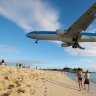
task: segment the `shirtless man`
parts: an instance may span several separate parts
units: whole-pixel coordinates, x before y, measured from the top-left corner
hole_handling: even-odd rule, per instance
[[[78,68],[77,72],[78,80],[80,91],[83,90],[83,86],[82,79],[82,69]]]
[[[89,87],[90,81],[89,83],[90,76],[89,72],[87,71],[89,70],[87,70],[84,77],[85,77],[84,86],[85,91],[86,89],[85,84],[88,84],[88,89],[89,91]]]

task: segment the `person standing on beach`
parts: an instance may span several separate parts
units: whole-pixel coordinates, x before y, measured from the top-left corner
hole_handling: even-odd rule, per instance
[[[85,91],[86,89],[85,84],[88,84],[88,89],[89,91],[89,87],[90,81],[89,83],[90,76],[89,72],[87,71],[89,70],[87,70],[84,77],[85,77],[84,86]]]
[[[80,91],[83,90],[83,86],[82,79],[82,69],[78,68],[77,72],[78,80]]]
[[[4,59],[3,59],[1,63],[2,66],[5,66]]]
[[[20,69],[22,67],[20,62],[19,67]]]

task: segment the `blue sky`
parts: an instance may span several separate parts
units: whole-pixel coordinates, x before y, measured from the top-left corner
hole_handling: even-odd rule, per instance
[[[30,39],[26,37],[26,34],[31,31],[38,30],[51,30],[62,29],[66,29],[84,13],[92,4],[96,2],[96,0],[62,0],[62,2],[59,0],[26,0],[24,3],[23,0],[15,0],[17,1],[9,0],[0,0],[0,34],[1,32],[0,41],[0,59],[5,59],[6,62],[12,64],[18,62],[25,63],[26,65],[30,65],[33,67],[37,66],[41,68],[56,68],[73,67],[71,68],[78,67],[82,67],[82,68],[91,70],[96,71],[96,63],[95,65],[96,59],[96,43],[87,43],[81,44],[87,49],[83,50],[85,51],[77,49],[75,50],[71,48],[64,48],[60,47],[60,43],[56,42],[48,41],[40,41],[36,46],[35,41]],[[96,19],[89,27],[86,31],[96,32]]]

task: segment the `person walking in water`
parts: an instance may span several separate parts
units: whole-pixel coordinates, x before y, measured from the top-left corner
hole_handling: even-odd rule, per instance
[[[87,71],[89,70],[87,70],[84,77],[85,77],[84,84],[84,88],[86,91],[86,87],[85,84],[89,85],[88,86],[88,91],[90,88],[89,87],[90,81],[89,83],[90,76],[89,72]]]
[[[78,80],[80,91],[83,90],[83,86],[82,79],[82,69],[78,68],[77,72]]]

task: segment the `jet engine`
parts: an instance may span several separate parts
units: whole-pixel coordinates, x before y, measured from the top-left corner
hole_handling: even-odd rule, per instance
[[[68,43],[61,43],[61,47],[68,47],[72,45]]]

